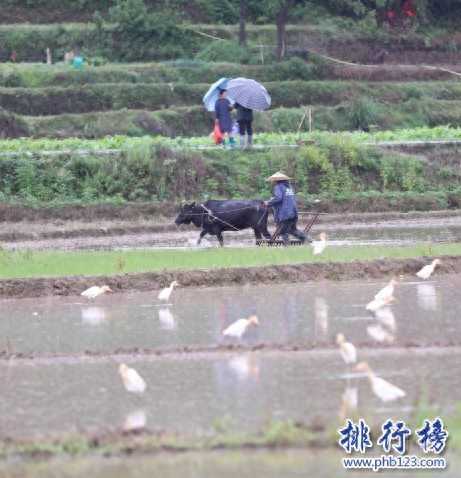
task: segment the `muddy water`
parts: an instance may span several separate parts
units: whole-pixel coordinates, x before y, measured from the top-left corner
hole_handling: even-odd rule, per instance
[[[372,392],[367,381],[348,372],[337,350],[322,352],[225,354],[167,357],[151,359],[133,359],[128,362],[146,379],[147,391],[139,396],[125,392],[114,360],[85,361],[62,363],[0,362],[1,393],[0,398],[0,436],[30,437],[51,436],[79,431],[118,430],[134,422],[144,422],[149,428],[193,435],[209,432],[217,424],[228,431],[256,432],[275,420],[291,419],[308,424],[316,423],[337,425],[338,416],[351,416],[355,408],[346,397],[358,396],[358,413],[370,420],[380,421],[390,415],[403,419],[408,419],[422,390],[430,391],[431,402],[440,406],[444,413],[452,412],[456,402],[461,400],[461,385],[459,371],[461,349],[450,348],[446,353],[437,348],[415,350],[359,351],[360,358],[368,360],[377,375],[404,389],[407,395],[395,402],[383,403]]]
[[[305,477],[330,478],[358,478],[375,476],[396,478],[413,477],[427,477],[432,475],[427,472],[419,472],[414,470],[410,473],[394,470],[377,473],[362,470],[357,472],[343,470],[340,464],[344,454],[337,450],[273,450],[267,451],[254,450],[250,451],[222,451],[203,453],[191,453],[171,455],[141,456],[105,459],[99,458],[68,460],[56,460],[49,462],[9,465],[7,478],[17,478],[25,476],[32,478],[48,478],[52,476],[64,476],[68,478],[79,478],[83,476],[90,476],[94,478],[150,478],[154,477],[169,478],[214,478],[218,477],[223,478],[293,478]],[[451,454],[445,454],[449,467],[439,474],[445,478],[458,478],[461,461],[459,457]],[[8,467],[0,465],[0,475]]]
[[[461,330],[459,323],[461,308],[461,276],[453,275],[434,276],[434,280],[426,282],[404,282],[396,286],[394,293],[396,300],[392,307],[382,310],[375,318],[365,310],[365,306],[386,282],[365,280],[292,284],[193,289],[194,288],[175,289],[170,305],[158,305],[157,292],[109,295],[99,298],[94,305],[86,303],[78,297],[3,300],[0,304],[0,350],[10,350],[16,352],[52,352],[113,351],[119,348],[171,348],[236,343],[231,339],[224,339],[221,332],[236,319],[256,314],[260,317],[260,326],[249,329],[242,339],[242,343],[301,343],[311,346],[333,345],[336,333],[343,332],[349,340],[361,345],[390,344],[397,345],[428,345],[461,344]]]
[[[315,224],[310,234],[316,239],[321,231],[327,231],[330,245],[362,244],[366,245],[381,244],[408,244],[420,242],[452,242],[461,240],[461,224],[457,218],[450,221],[449,219],[431,222],[426,225],[419,222],[411,221],[407,224],[398,223],[394,224],[378,223],[370,225],[355,225],[344,226]],[[93,250],[114,249],[121,250],[129,248],[191,248],[196,247],[196,240],[199,233],[199,229],[183,227],[171,231],[146,233],[124,234],[111,236],[93,237],[86,235],[63,238],[49,238],[11,241],[2,241],[3,246],[8,250],[18,249],[45,250]],[[253,245],[255,240],[253,232],[248,230],[238,232],[224,233],[225,246],[236,247],[247,247]],[[216,237],[207,236],[202,245],[209,247],[220,247]],[[272,225],[268,228],[273,232],[276,227]],[[300,221],[301,226],[307,221]]]

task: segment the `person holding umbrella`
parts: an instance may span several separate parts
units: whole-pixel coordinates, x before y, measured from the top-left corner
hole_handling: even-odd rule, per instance
[[[227,133],[231,149],[235,149],[235,142],[234,135],[232,127],[232,120],[230,112],[232,110],[233,106],[227,98],[227,89],[220,89],[219,93],[219,97],[215,104],[215,124],[218,124],[222,134]],[[224,138],[222,142],[222,147],[226,147],[225,140]]]
[[[252,137],[253,133],[252,129],[253,115],[253,110],[245,107],[236,102],[234,106],[237,111],[236,120],[239,126],[239,131],[240,139],[239,146],[242,150],[245,146],[245,131],[248,135],[247,144],[247,148],[251,148],[252,144]]]
[[[284,246],[289,245],[289,233],[303,242],[312,242],[312,239],[299,229],[297,229],[298,211],[296,197],[293,186],[290,182],[291,178],[286,175],[283,171],[278,171],[266,180],[271,181],[273,185],[273,196],[270,200],[264,201],[264,206],[273,206],[275,210],[274,217],[277,225],[282,225],[280,232]]]

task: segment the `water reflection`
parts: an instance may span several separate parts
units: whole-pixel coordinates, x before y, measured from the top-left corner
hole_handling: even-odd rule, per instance
[[[328,306],[326,301],[324,297],[320,297],[316,296],[314,300],[314,305],[315,327],[315,338],[325,338],[328,333],[328,319],[329,321],[328,312]]]
[[[397,344],[417,340],[423,343],[461,343],[461,330],[459,320],[461,275],[437,276],[437,283],[399,282],[394,305],[376,310],[373,318],[365,313],[364,306],[381,284],[368,280],[329,282],[205,288],[183,288],[175,291],[174,305],[154,307],[152,292],[123,294],[116,294],[104,305],[93,306],[76,303],[76,298],[14,299],[0,302],[0,337],[8,337],[15,352],[41,351],[56,352],[79,352],[85,350],[111,351],[120,348],[155,348],[214,345],[223,343],[223,331],[238,319],[258,315],[260,326],[249,329],[243,338],[243,343],[280,343],[287,342],[318,346],[332,343],[338,332],[345,334],[351,343],[363,343],[367,341],[390,342]],[[88,333],[88,326],[95,326],[92,334]]]
[[[163,329],[166,330],[172,330],[176,329],[177,325],[175,318],[170,309],[171,308],[165,307],[161,307],[163,308],[158,308],[158,317]]]
[[[386,326],[392,333],[396,333],[396,323],[394,314],[391,308],[387,307],[387,308],[380,309],[375,312],[375,319],[379,321],[382,325]]]
[[[238,431],[257,431],[267,426],[268,421],[289,419],[309,424],[322,417],[325,424],[337,425],[337,414],[333,412],[341,406],[344,414],[360,413],[377,420],[385,419],[391,414],[405,421],[414,412],[413,408],[418,401],[421,388],[431,390],[431,401],[449,414],[455,410],[455,404],[461,400],[459,365],[461,350],[451,347],[442,354],[440,350],[430,349],[425,352],[426,360],[421,360],[421,354],[399,348],[386,351],[359,350],[360,358],[370,361],[377,377],[403,389],[407,396],[391,402],[383,409],[381,402],[364,378],[344,374],[345,368],[336,348],[321,352],[289,352],[237,354],[208,354],[185,358],[183,355],[140,359],[131,365],[140,371],[150,384],[143,396],[131,396],[120,392],[121,386],[112,361],[88,360],[73,363],[68,361],[40,363],[25,361],[12,366],[0,361],[0,379],[7,379],[6,367],[10,366],[12,371],[7,381],[3,381],[0,397],[0,435],[19,437],[58,433],[65,434],[73,430],[107,429],[108,424],[118,428],[122,427],[128,415],[138,410],[144,411],[148,426],[152,416],[152,427],[186,434],[213,430],[214,423],[227,415]],[[142,413],[133,413],[126,428],[143,425]]]
[[[417,298],[418,306],[425,310],[432,311],[436,311],[437,307],[437,295],[435,286],[433,284],[425,283],[418,283],[416,286]]]
[[[240,380],[255,379],[259,376],[260,368],[259,359],[252,354],[245,354],[243,355],[238,355],[231,358],[227,363],[229,370]]]
[[[357,414],[358,402],[358,389],[356,385],[351,385],[348,380],[348,383],[344,391],[341,396],[341,403],[338,415],[340,422],[344,422],[347,418],[355,418]]]
[[[89,325],[96,326],[105,323],[109,322],[109,314],[106,309],[101,307],[92,306],[90,307],[82,307],[81,312],[82,323]]]
[[[127,414],[124,421],[123,425],[123,429],[125,432],[138,431],[144,429],[146,426],[147,419],[146,418],[146,414],[144,410],[134,410]]]
[[[370,337],[374,340],[378,342],[389,343],[394,343],[394,335],[387,330],[382,324],[378,323],[367,326],[367,332]]]

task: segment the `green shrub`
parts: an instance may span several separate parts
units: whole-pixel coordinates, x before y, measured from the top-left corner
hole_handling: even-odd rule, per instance
[[[370,125],[375,124],[378,117],[379,112],[378,107],[374,101],[369,98],[364,97],[356,100],[351,104],[349,112],[349,118],[354,128],[365,131],[369,131]]]
[[[238,63],[248,63],[250,60],[250,54],[247,48],[232,41],[220,41],[216,40],[212,41],[196,54],[195,58],[200,61],[215,62],[222,61]]]

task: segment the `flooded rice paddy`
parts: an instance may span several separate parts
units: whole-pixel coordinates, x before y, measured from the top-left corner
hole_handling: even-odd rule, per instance
[[[461,218],[447,218],[439,221],[432,220],[425,223],[421,221],[398,222],[394,224],[385,223],[372,225],[360,224],[345,225],[315,224],[310,233],[315,239],[322,230],[327,232],[330,245],[344,245],[361,244],[365,245],[386,244],[406,245],[424,242],[455,242],[461,240]],[[40,238],[40,234],[28,240],[2,241],[2,245],[8,250],[22,250],[26,249],[35,250],[90,250],[146,248],[195,248],[200,229],[184,226],[161,232],[122,233],[111,236],[90,236],[86,234],[78,235],[78,231],[68,237]],[[251,230],[224,233],[225,246],[234,247],[248,247],[254,245],[255,238]],[[202,245],[208,247],[220,247],[216,237],[206,235]],[[307,221],[300,220],[299,226],[302,227]],[[276,226],[271,225],[268,229],[273,232]]]
[[[274,421],[288,419],[307,424],[335,425],[339,418],[355,412],[379,421],[390,415],[403,419],[411,416],[422,393],[428,393],[432,401],[448,411],[461,399],[459,372],[461,335],[458,324],[461,306],[459,291],[461,277],[454,275],[435,276],[432,282],[411,281],[399,283],[395,289],[396,304],[373,317],[365,309],[365,305],[386,282],[367,280],[197,289],[189,288],[175,290],[170,304],[159,305],[156,290],[150,293],[106,295],[93,304],[86,304],[81,297],[5,300],[0,303],[0,325],[1,349],[16,352],[37,352],[36,359],[0,361],[0,436],[41,437],[81,431],[118,430],[140,423],[154,430],[164,430],[193,436],[211,432],[218,423],[232,430],[256,432]],[[119,358],[109,352],[136,347],[152,349],[232,343],[232,339],[223,340],[222,331],[235,320],[252,314],[260,316],[260,326],[249,330],[242,338],[242,344],[299,344],[301,348],[313,347],[310,351],[220,352],[180,353],[163,356],[126,355],[122,358],[136,368],[149,385],[142,396],[126,394],[117,371]],[[373,393],[364,377],[346,368],[333,341],[339,331],[359,347],[359,360],[368,360],[376,374],[403,389],[407,396],[394,402],[384,403]],[[86,350],[102,353],[92,357],[74,355]],[[60,358],[51,356],[52,352],[69,355]]]
[[[341,331],[352,342],[362,346],[406,346],[461,345],[461,330],[459,323],[461,308],[461,277],[457,275],[436,275],[429,281],[406,279],[394,288],[395,303],[390,307],[381,310],[374,316],[365,310],[366,305],[388,281],[370,280],[331,281],[274,285],[249,285],[238,287],[206,288],[176,288],[168,304],[162,304],[157,300],[158,291],[138,293],[106,295],[97,299],[94,304],[81,297],[51,297],[27,299],[11,299],[0,301],[0,349],[18,353],[76,353],[85,351],[110,352],[119,349],[145,348],[150,350],[240,343],[245,344],[299,344],[306,347],[333,347],[336,334]],[[261,325],[249,329],[241,341],[223,337],[222,332],[237,319],[247,317],[257,313]]]
[[[447,413],[453,413],[456,400],[461,402],[461,390],[458,371],[461,358],[461,349],[446,351],[434,349],[408,351],[403,349],[382,351],[359,350],[359,357],[368,361],[376,374],[404,390],[407,396],[394,402],[385,403],[373,394],[365,377],[347,369],[337,351],[288,353],[284,352],[260,353],[244,353],[128,359],[129,363],[143,376],[147,384],[146,392],[140,396],[126,393],[117,370],[117,361],[112,359],[61,363],[47,362],[0,362],[0,377],[3,385],[0,402],[0,436],[25,437],[50,437],[81,432],[113,431],[132,428],[139,422],[154,430],[162,430],[187,436],[199,436],[212,432],[218,426],[228,431],[257,432],[275,421],[290,419],[309,425],[336,426],[340,420],[357,413],[378,424],[389,416],[409,420],[421,394],[425,391]]]
[[[80,296],[1,300],[0,305],[0,350],[16,353],[34,353],[30,358],[0,359],[0,439],[39,440],[86,435],[144,428],[181,437],[208,437],[220,430],[228,434],[255,434],[284,419],[307,426],[334,430],[348,418],[365,417],[368,424],[379,428],[386,418],[404,420],[413,426],[422,398],[435,405],[441,418],[453,416],[461,399],[461,334],[459,324],[461,275],[434,275],[428,282],[408,277],[394,287],[395,304],[372,316],[364,307],[388,280],[357,280],[229,287],[175,289],[169,304],[158,303],[158,291],[106,295],[89,304]],[[321,478],[376,476],[371,472],[346,472],[341,468],[342,451],[331,449],[214,451],[142,455],[131,457],[56,459],[44,462],[0,461],[0,477],[91,476],[102,478],[149,477],[280,477],[315,476]],[[387,403],[374,393],[366,376],[345,365],[334,339],[340,331],[358,347],[358,360],[367,360],[376,375],[405,391],[405,396]],[[127,394],[117,370],[121,360],[135,368],[148,383],[144,394]],[[261,324],[249,330],[241,339],[224,339],[221,332],[235,320],[257,313]],[[449,478],[459,477],[460,457],[450,450],[445,456],[450,466],[442,474]],[[161,355],[129,353],[134,348],[172,351]],[[262,351],[218,347],[229,344],[248,346],[265,345]],[[410,475],[395,470],[382,475],[402,478]],[[412,471],[411,476],[429,476],[424,472]],[[282,350],[284,344],[293,350]]]

